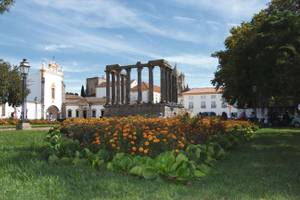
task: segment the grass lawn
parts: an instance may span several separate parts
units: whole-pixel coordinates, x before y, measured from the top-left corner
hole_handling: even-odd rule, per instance
[[[212,172],[204,178],[189,185],[178,185],[160,180],[154,181],[149,181],[130,176],[110,172],[104,169],[98,171],[88,167],[82,167],[49,165],[46,161],[41,158],[41,150],[45,144],[43,140],[46,132],[23,131],[19,132],[0,132],[0,199],[124,199],[132,200],[137,199],[231,199],[300,199],[300,130],[290,129],[262,129],[257,134],[255,138],[250,142],[229,153],[224,160],[220,161]]]

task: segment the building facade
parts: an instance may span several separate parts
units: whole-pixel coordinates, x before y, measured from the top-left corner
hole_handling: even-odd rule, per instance
[[[96,91],[97,87],[103,83],[104,81],[105,83],[105,78],[103,77],[94,77],[90,78],[87,78],[86,81],[86,96],[89,97],[95,97],[96,95]]]
[[[75,95],[66,95],[64,105],[63,104],[64,110],[64,118],[98,118],[103,116],[103,110],[105,102],[105,98],[89,97],[83,97]]]
[[[239,114],[238,113],[238,109],[235,107],[227,103],[222,96],[222,91],[220,90],[214,90],[216,89],[212,87],[210,88],[195,88],[188,90],[190,91],[183,92],[179,99],[179,101],[192,115],[196,115],[200,113],[209,112],[213,112],[217,115],[221,115],[224,111],[226,113],[228,117]]]

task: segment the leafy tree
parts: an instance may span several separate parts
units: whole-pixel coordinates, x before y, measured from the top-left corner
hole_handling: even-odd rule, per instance
[[[0,103],[4,103],[8,101],[8,89],[9,81],[8,77],[9,77],[10,64],[0,59]]]
[[[84,86],[82,84],[81,91],[81,95],[82,97],[86,97],[86,93],[84,89]]]
[[[17,106],[21,105],[22,101],[22,78],[19,71],[17,67],[12,67],[9,63],[4,61],[0,59],[0,103],[5,104],[3,103],[8,103],[9,105],[14,107]],[[29,91],[30,90],[26,89],[25,93],[26,97],[29,93]]]
[[[226,49],[212,54],[219,59],[219,65],[212,82],[216,87],[224,90],[224,97],[232,104],[237,102],[239,107],[264,107],[278,105],[294,105],[300,102],[300,90],[299,86],[300,82],[299,76],[300,72],[300,18],[299,9],[295,9],[295,5],[299,7],[299,0],[273,0],[268,8],[255,15],[251,21],[243,23],[239,26],[231,29],[231,34],[225,41],[225,45]]]
[[[20,73],[17,67],[13,67],[9,74],[8,97],[8,101],[9,105],[13,106],[13,107],[21,105],[23,101],[22,96],[22,80],[20,74]],[[26,89],[25,93],[26,97],[29,93],[29,89]]]
[[[14,0],[0,0],[0,14],[4,13],[4,12],[9,10],[9,8],[14,2]]]

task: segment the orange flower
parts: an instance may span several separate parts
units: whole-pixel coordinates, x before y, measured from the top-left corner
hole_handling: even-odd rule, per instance
[[[144,154],[148,154],[149,150],[150,149],[145,149],[143,152]]]
[[[143,152],[144,151],[143,147],[139,147],[139,152]]]
[[[159,143],[160,141],[161,140],[157,138],[152,141],[155,143]]]
[[[135,151],[134,152],[138,149],[135,147],[130,148],[133,150],[131,151]]]

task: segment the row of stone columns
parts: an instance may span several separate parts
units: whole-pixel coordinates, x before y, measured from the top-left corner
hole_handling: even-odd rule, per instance
[[[107,66],[106,73],[106,104],[130,104],[131,75],[131,69],[134,67],[126,67],[124,68],[120,67],[116,67],[111,69]],[[173,70],[169,67],[164,66],[166,65],[160,65],[160,73],[161,101],[162,103],[177,102],[177,75],[173,73]],[[142,103],[142,74],[143,66],[139,61],[135,66],[137,69],[138,94],[137,101],[138,104]],[[153,73],[154,65],[148,64],[147,66],[149,74],[149,79],[148,102],[153,103],[154,82],[153,77]],[[122,74],[121,72],[122,68],[126,70],[126,75]]]
[[[127,82],[129,82],[129,89],[130,87],[130,72],[126,75],[122,74],[121,71],[122,70],[106,70],[106,104],[124,104],[125,102],[128,103],[130,102],[130,94],[126,91],[128,91],[127,86],[128,88],[128,84]],[[126,92],[126,99],[125,96],[125,90]],[[110,80],[111,77],[111,82]],[[129,91],[130,93],[130,88]],[[109,93],[111,92],[112,94]],[[128,75],[129,73],[129,77]],[[125,83],[126,80],[126,84]],[[125,88],[126,86],[126,90]]]
[[[171,103],[172,102],[177,103],[177,76],[170,67],[162,67],[162,66],[160,67],[161,73],[160,72],[161,78],[161,85],[161,102]]]

